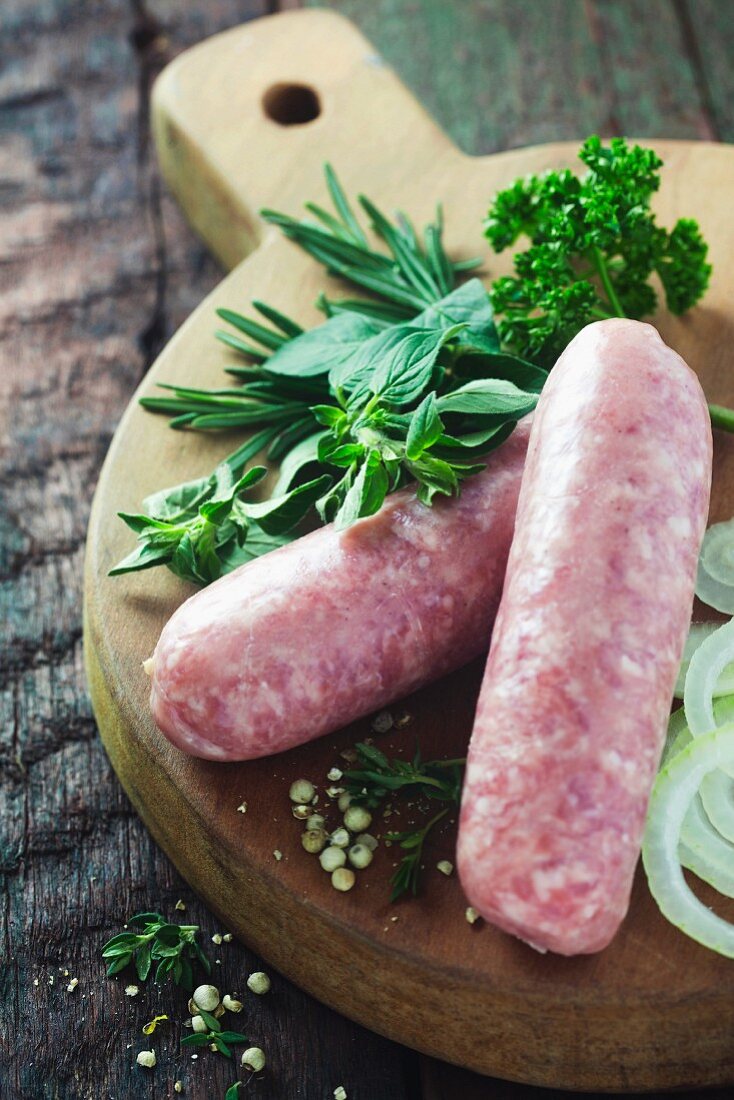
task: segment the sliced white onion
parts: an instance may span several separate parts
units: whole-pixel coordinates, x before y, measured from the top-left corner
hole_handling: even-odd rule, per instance
[[[697,737],[687,746],[673,756],[658,776],[652,792],[642,853],[650,889],[664,916],[691,938],[725,956],[734,958],[734,925],[715,914],[701,902],[689,888],[684,878],[678,856],[678,849],[683,822],[704,777],[717,768],[734,768],[734,724],[731,723]]]
[[[725,896],[734,897],[734,845],[722,837],[706,814],[700,795],[696,792],[683,821],[678,849],[678,857],[682,865],[690,870]],[[692,736],[685,723],[683,708],[671,715],[666,746],[661,767],[665,767],[666,763],[693,740]],[[734,711],[734,699],[728,701],[730,710]],[[723,775],[718,769],[710,775]],[[710,777],[703,779],[704,785]]]
[[[734,619],[721,626],[700,643],[690,659],[684,690],[684,706],[687,723],[694,737],[710,731],[717,725],[714,715],[713,698],[718,681],[725,667],[734,660]]]
[[[734,899],[734,875],[731,870],[734,860],[734,847],[730,846],[724,851],[727,842],[719,837],[718,841],[721,851],[709,844],[704,851],[693,850],[681,838],[678,848],[678,857],[682,866],[689,870],[724,896]],[[700,814],[705,812],[700,808]]]
[[[696,793],[689,807],[682,826],[678,854],[681,863],[725,896],[734,897],[734,845],[724,839],[713,826],[705,811],[701,798]]]
[[[696,596],[705,604],[714,609],[727,614],[734,614],[734,587],[720,582],[711,577],[705,569],[701,561],[699,560],[695,590]]]
[[[684,708],[681,707],[670,715],[666,740],[659,769],[662,770],[670,759],[684,748],[691,741],[692,737],[687,725]]]
[[[727,841],[734,842],[734,779],[721,770],[717,770],[706,776],[701,785],[700,792],[702,803],[707,816],[715,830]]]
[[[683,699],[685,680],[690,662],[695,652],[704,641],[723,624],[717,622],[700,622],[691,624],[684,648],[681,664],[673,696],[678,699]],[[734,695],[734,662],[725,668],[714,689],[715,696]]]
[[[704,536],[700,556],[700,562],[704,570],[712,580],[729,587],[734,588],[734,519],[721,523],[715,524],[708,528]]]
[[[701,643],[691,658],[684,688],[684,708],[688,726],[694,737],[709,732],[722,723],[731,720],[732,713],[726,700],[720,700],[720,705],[714,704],[714,693],[724,668],[734,660],[734,619],[721,626]]]

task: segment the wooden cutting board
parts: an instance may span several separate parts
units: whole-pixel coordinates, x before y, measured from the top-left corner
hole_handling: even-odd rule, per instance
[[[321,166],[328,158],[351,194],[361,189],[389,210],[402,206],[424,224],[439,200],[445,205],[448,250],[453,256],[486,255],[488,276],[507,270],[509,260],[488,254],[481,237],[481,218],[494,191],[524,173],[573,163],[577,145],[552,145],[475,159],[458,152],[355,29],[335,14],[310,10],[275,16],[217,36],[180,56],[160,77],[154,93],[154,128],[164,174],[192,223],[232,272],[198,308],[161,354],[120,423],[101,474],[89,527],[86,567],[85,643],[90,690],[103,741],[129,796],[160,845],[224,923],[297,984],[358,1022],[414,1048],[484,1073],[535,1084],[577,1089],[638,1090],[734,1082],[734,966],[686,939],[660,917],[639,875],[628,919],[612,945],[598,956],[570,959],[542,955],[484,924],[468,925],[459,882],[436,871],[436,860],[452,857],[456,831],[450,825],[427,852],[423,891],[418,899],[389,906],[387,882],[395,852],[383,847],[352,893],[340,895],[300,844],[301,827],[291,816],[287,787],[302,775],[325,787],[328,768],[344,764],[338,753],[370,733],[369,719],[280,757],[236,765],[207,764],[180,754],[154,729],[147,708],[148,682],[140,669],[168,616],[192,590],[163,569],[111,580],[107,570],[132,548],[132,536],[114,516],[118,510],[136,511],[146,493],[208,471],[234,446],[231,437],[171,432],[165,420],[140,411],[136,399],[162,381],[208,386],[224,385],[229,353],[213,339],[216,306],[245,310],[256,296],[311,324],[319,318],[312,303],[327,281],[320,268],[257,219],[263,204],[297,214],[304,200],[326,201]],[[654,141],[666,164],[657,206],[665,224],[682,215],[697,216],[711,245],[715,274],[705,305],[682,320],[660,317],[661,333],[698,371],[710,400],[734,404],[733,149],[710,144]],[[404,701],[412,725],[377,738],[385,752],[412,752],[417,738],[425,756],[458,756],[466,747],[482,669],[480,662]],[[734,438],[718,436],[712,519],[734,514]]]

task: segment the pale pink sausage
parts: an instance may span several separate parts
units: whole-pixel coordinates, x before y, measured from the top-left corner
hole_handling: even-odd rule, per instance
[[[183,603],[165,627],[154,654],[151,706],[156,723],[172,742],[189,753],[218,760],[247,759],[279,752],[341,727],[469,661],[486,648],[501,591],[530,427],[523,421],[504,444],[488,457],[487,470],[467,481],[458,500],[439,500],[429,509],[418,502],[411,488],[392,495],[377,515],[340,534],[328,526],[236,570]]]
[[[473,730],[463,796],[458,847],[459,873],[468,899],[486,919],[538,947],[569,955],[599,951],[609,943],[626,913],[650,792],[660,757],[673,690],[691,612],[696,565],[707,516],[711,473],[711,428],[706,403],[696,376],[651,326],[623,319],[592,323],[573,340],[553,370],[535,413],[507,573]]]

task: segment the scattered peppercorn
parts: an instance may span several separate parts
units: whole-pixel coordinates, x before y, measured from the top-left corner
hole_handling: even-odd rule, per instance
[[[254,1072],[259,1072],[265,1067],[266,1061],[265,1055],[261,1048],[253,1047],[248,1049],[242,1054],[241,1061],[242,1066]]]
[[[346,892],[352,889],[355,883],[356,879],[354,871],[346,867],[340,867],[333,871],[331,878],[332,886],[337,890],[341,892]]]
[[[220,994],[218,989],[212,985],[208,984],[204,984],[196,988],[192,995],[192,999],[196,1007],[208,1012],[212,1012],[219,1006],[220,1000]]]
[[[372,821],[372,815],[364,806],[354,805],[348,807],[344,815],[344,824],[351,832],[360,833],[368,829]]]
[[[315,787],[308,779],[298,779],[290,785],[289,796],[292,802],[305,804],[311,802],[315,794]]]
[[[359,844],[355,844],[349,849],[348,856],[349,861],[356,869],[364,869],[372,862],[373,856],[373,852],[365,845]]]
[[[346,855],[343,848],[333,846],[325,848],[320,854],[319,859],[322,868],[329,873],[333,872],[339,868],[344,866],[346,862]]]
[[[271,989],[271,983],[269,977],[263,972],[254,972],[247,978],[247,985],[250,991],[258,995],[266,994]]]

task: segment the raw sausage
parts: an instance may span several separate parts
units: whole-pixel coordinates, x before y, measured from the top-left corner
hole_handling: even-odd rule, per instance
[[[486,648],[501,592],[530,427],[524,420],[501,447],[489,455],[486,470],[466,481],[459,499],[437,501],[431,509],[419,503],[411,488],[392,494],[378,514],[340,533],[327,526],[241,567],[183,603],[164,628],[153,657],[151,706],[155,722],[173,743],[193,755],[222,760],[240,760],[276,753],[315,738],[383,706],[469,661]]]
[[[697,560],[708,512],[712,442],[707,405],[695,375],[650,325],[617,319],[591,324],[574,339],[552,371],[535,412],[508,569],[475,720],[463,794],[458,851],[459,872],[468,899],[486,919],[542,949],[569,954],[597,952],[608,944],[626,913],[650,792],[660,757],[675,680],[690,619]]]

